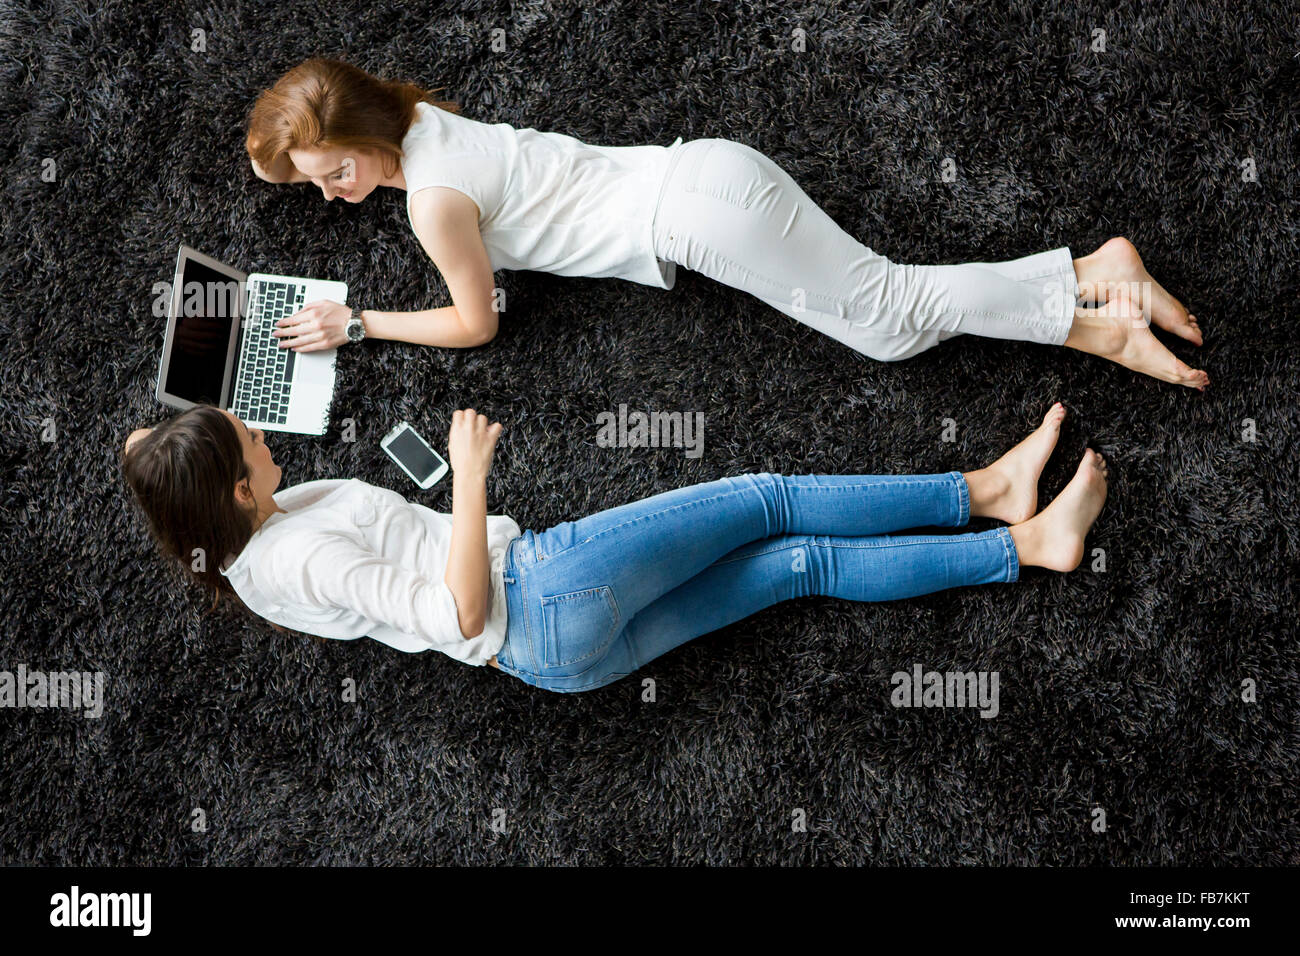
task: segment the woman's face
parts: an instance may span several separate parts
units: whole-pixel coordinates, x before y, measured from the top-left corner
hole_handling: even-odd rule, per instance
[[[329,149],[289,150],[289,156],[295,167],[321,189],[327,202],[339,197],[356,204],[368,196],[380,183],[383,173],[380,157],[372,151],[343,148]]]
[[[221,411],[230,419],[240,438],[244,460],[249,472],[247,483],[254,501],[261,505],[272,500],[272,495],[280,484],[281,468],[275,464],[260,429],[249,428],[237,417],[228,411]],[[242,499],[240,489],[236,489],[236,497],[244,508],[254,502]]]

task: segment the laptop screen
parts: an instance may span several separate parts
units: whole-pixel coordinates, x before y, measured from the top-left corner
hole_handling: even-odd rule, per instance
[[[194,403],[221,405],[233,330],[241,312],[239,283],[230,276],[187,257],[182,257],[181,292],[173,333],[164,389],[169,394]]]

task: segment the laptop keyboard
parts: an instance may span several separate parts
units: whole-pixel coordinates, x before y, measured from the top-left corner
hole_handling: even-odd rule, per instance
[[[304,303],[305,287],[291,282],[255,280],[250,284],[248,316],[245,320],[235,388],[231,411],[241,419],[270,424],[286,424],[288,408],[296,354],[292,349],[278,348],[280,340],[273,335],[277,321],[300,310]]]

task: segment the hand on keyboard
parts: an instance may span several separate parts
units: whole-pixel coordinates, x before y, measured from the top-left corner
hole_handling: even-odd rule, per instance
[[[351,310],[348,306],[327,300],[318,300],[307,305],[299,311],[279,321],[273,335],[280,339],[280,347],[302,352],[334,348],[347,342],[346,326],[351,316]]]

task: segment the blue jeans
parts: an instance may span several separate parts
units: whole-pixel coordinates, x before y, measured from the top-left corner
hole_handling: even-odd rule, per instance
[[[782,601],[813,594],[859,601],[882,601],[912,597],[953,587],[1017,580],[1020,566],[1008,529],[953,535],[894,535],[890,532],[929,526],[963,527],[969,519],[969,490],[960,472],[937,475],[869,476],[744,474],[663,493],[536,533],[528,530],[511,542],[503,566],[508,615],[507,638],[496,658],[500,669],[538,688],[564,692],[591,690],[619,679],[693,638],[719,629]]]
[[[721,139],[702,139],[674,145],[652,223],[654,255],[746,292],[791,317],[874,359],[890,361],[908,358],[960,334],[1061,345],[1070,333],[1079,289],[1069,248],[1065,246],[1013,260],[942,265],[897,264],[863,244],[836,224],[774,160],[745,144]]]

